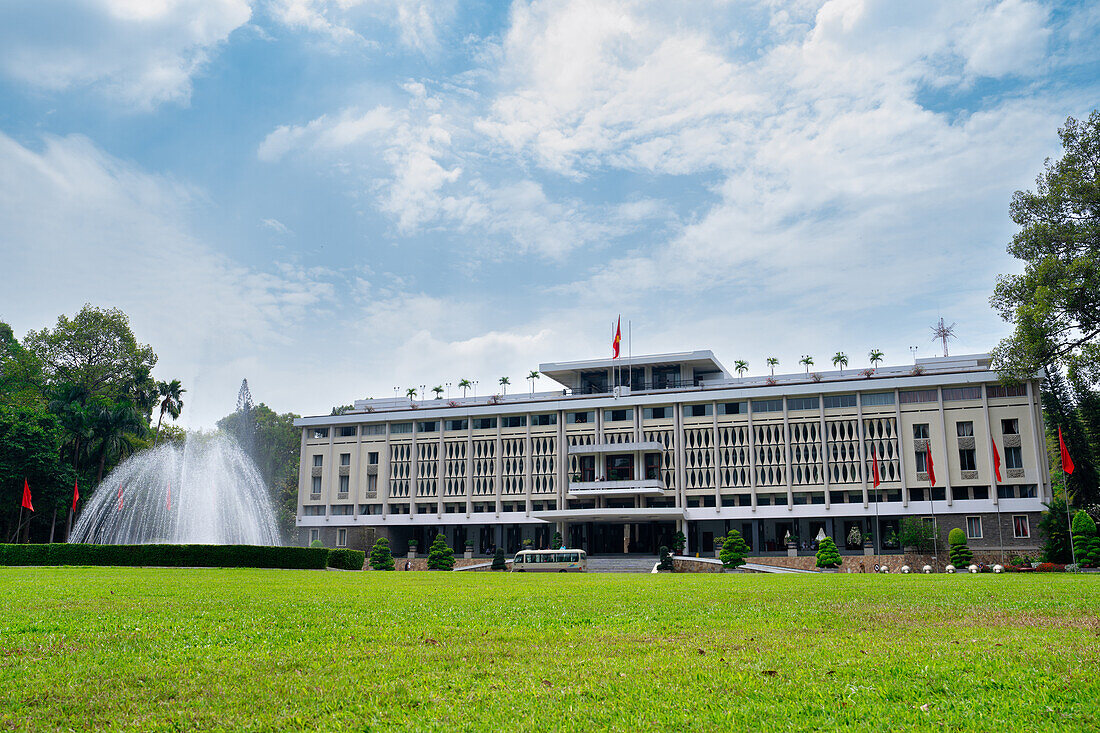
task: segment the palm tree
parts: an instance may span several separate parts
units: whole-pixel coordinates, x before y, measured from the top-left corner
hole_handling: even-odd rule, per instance
[[[809,369],[814,363],[812,356],[805,355],[800,359],[799,363],[806,367],[806,374],[809,375]]]
[[[72,448],[73,462],[74,469],[78,469],[82,448],[86,449],[86,441],[91,438],[94,416],[87,406],[88,392],[83,386],[69,385],[60,389],[48,405],[49,411],[57,415],[60,423],[67,435],[63,446]]]
[[[771,370],[771,376],[774,377],[774,373],[775,367],[779,364],[779,360],[774,357],[767,358],[767,363]]]
[[[499,379],[499,383],[502,387],[502,394],[506,395],[506,389],[510,382],[509,378],[505,376]]]
[[[439,385],[432,388],[433,393],[435,393],[436,399],[440,399],[443,392],[444,392],[444,388]]]
[[[869,359],[872,364],[877,371],[877,364],[882,361],[884,357],[883,353],[877,349],[872,349],[869,353]]]
[[[102,408],[96,417],[93,429],[93,435],[98,441],[99,461],[96,484],[101,484],[108,455],[115,454],[121,457],[133,451],[134,443],[131,436],[147,429],[146,424],[137,410],[128,402],[122,402],[112,408]]]
[[[160,399],[159,415],[154,443],[154,447],[158,444],[161,425],[165,413],[169,414],[173,420],[177,420],[182,411],[183,403],[181,396],[186,390],[182,388],[180,380],[174,379],[169,382],[161,381],[157,383],[157,393]]]
[[[535,380],[539,379],[540,375],[538,371],[531,370],[526,378],[531,381],[531,393],[533,397],[534,393]]]
[[[834,366],[839,366],[841,375],[843,373],[843,368],[848,365],[849,361],[847,355],[843,352],[838,351],[832,358],[832,362]]]
[[[417,393],[417,389],[415,387],[411,387],[406,389],[406,394],[407,398],[411,400],[415,399]]]
[[[739,374],[739,378],[743,379],[743,374],[748,368],[748,363],[743,360],[735,360],[734,367],[735,371]]]
[[[472,388],[472,384],[469,380],[464,378],[458,382],[457,386],[462,389],[463,393],[463,397],[465,398],[468,389]]]

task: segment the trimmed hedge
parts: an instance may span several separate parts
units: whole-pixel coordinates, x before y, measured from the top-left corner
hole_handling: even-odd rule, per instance
[[[361,571],[364,567],[366,554],[363,550],[340,549],[334,549],[329,551],[328,560],[328,567],[345,570],[352,570]]]
[[[55,544],[0,544],[0,565],[14,566],[73,565],[100,566],[199,567],[239,567],[301,569],[323,569],[330,565],[330,550],[322,548],[238,545],[182,545],[160,544],[138,545]],[[360,558],[358,569],[362,568],[362,552],[358,551]],[[358,552],[342,550],[333,552]],[[347,558],[338,561],[348,563]]]

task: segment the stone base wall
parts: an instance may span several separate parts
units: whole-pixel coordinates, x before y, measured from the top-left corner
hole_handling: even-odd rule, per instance
[[[889,555],[854,556],[843,556],[839,572],[874,572],[875,564],[888,567],[891,572],[898,572],[902,566],[908,565],[912,572],[920,572],[924,565],[931,565],[935,572],[943,572],[945,567],[950,561],[946,554],[940,557],[934,562],[932,557],[918,554],[893,554]],[[810,555],[792,558],[786,557],[749,557],[746,562],[803,570],[816,570],[816,558]],[[993,565],[1001,562],[1000,553],[992,554],[974,553],[973,563]]]
[[[722,571],[722,567],[720,564],[711,562],[702,562],[698,560],[689,558],[674,558],[673,562],[674,566],[674,572],[718,573]]]
[[[409,570],[424,571],[428,570],[427,564],[429,560],[425,557],[418,557],[411,560],[406,557],[395,557],[395,569],[403,572],[406,568],[406,561],[410,565]],[[456,557],[454,567],[457,568],[484,563],[493,561],[491,557],[477,557],[470,559]]]

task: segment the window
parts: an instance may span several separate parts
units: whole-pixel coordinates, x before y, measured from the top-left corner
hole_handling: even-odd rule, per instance
[[[937,390],[913,390],[911,391],[904,391],[900,392],[900,403],[905,404],[935,402],[938,400],[938,395]]]
[[[504,428],[513,428],[526,426],[527,420],[526,416],[521,415],[519,416],[505,416],[501,417],[501,426]]]
[[[769,400],[752,400],[752,413],[779,412],[783,410],[783,403],[782,399],[773,399]]]
[[[980,539],[983,537],[982,530],[982,524],[981,517],[977,516],[968,516],[966,519],[966,535],[968,539]]]
[[[410,505],[407,503],[393,503],[389,505],[389,514],[410,514]]]
[[[497,418],[493,417],[487,418],[473,418],[473,429],[480,430],[495,429],[497,426]]]
[[[368,465],[377,465],[378,463],[379,453],[373,451],[368,453]]]
[[[468,419],[452,419],[450,420],[446,420],[444,427],[446,431],[463,431],[468,429]]]
[[[323,464],[323,455],[313,455],[313,467],[321,467]]]
[[[340,453],[340,466],[350,466],[350,462],[351,454],[349,453]]]
[[[417,433],[425,433],[438,432],[439,428],[439,424],[438,421],[423,421],[417,423]]]
[[[817,410],[819,406],[819,402],[817,397],[805,397],[801,398],[788,398],[787,402],[788,410]]]
[[[531,422],[532,426],[545,426],[556,425],[556,421],[557,415],[552,413],[547,414],[531,415]]]
[[[381,515],[382,509],[382,504],[361,504],[359,508],[359,515]]]
[[[358,430],[356,426],[343,426],[338,429],[339,431],[339,437],[355,437]]]
[[[310,431],[310,437],[314,439],[320,439],[328,437],[328,428],[315,428]]]
[[[344,505],[332,505],[330,508],[330,515],[335,516],[350,516],[353,512],[353,505],[348,504]]]
[[[325,516],[326,507],[322,505],[309,505],[303,507],[303,516]]]
[[[874,406],[893,405],[895,402],[893,392],[883,392],[881,393],[873,393],[863,394],[862,399],[863,406]]]
[[[712,404],[692,404],[690,405],[684,405],[684,417],[703,417],[712,415]]]
[[[977,500],[987,500],[989,497],[989,488],[985,486],[975,486],[971,488],[971,498]]]
[[[595,423],[595,411],[586,411],[584,412],[573,412],[567,413],[567,423],[572,424]]]
[[[986,385],[986,393],[989,398],[1024,397],[1027,395],[1027,391],[1026,384],[1019,384],[1015,385]]]
[[[321,492],[321,477],[312,477],[311,494],[319,496]]]
[[[977,386],[973,387],[953,388],[943,389],[943,401],[973,400],[977,400],[981,398],[981,388]]]
[[[661,406],[663,407],[649,407],[643,408],[643,418],[647,420],[660,419],[668,419],[672,418],[672,411],[670,407]]]
[[[341,528],[337,530],[337,538],[336,543],[337,547],[347,547],[347,529]]]
[[[824,397],[824,406],[826,409],[849,408],[856,406],[856,395],[852,394],[845,394],[843,395],[829,395]]]
[[[1021,447],[1010,447],[1005,449],[1005,464],[1006,468],[1017,469],[1021,469],[1023,468]]]
[[[309,535],[310,544],[319,541],[319,529],[311,529]]]
[[[634,459],[633,455],[611,455],[606,457],[606,476],[609,481],[621,481],[632,480],[634,477]]]
[[[604,417],[605,421],[615,422],[620,421],[624,421],[633,419],[633,409],[612,409],[610,410],[605,410]]]
[[[925,440],[929,439],[929,428],[928,424],[913,424],[913,434],[914,440]]]
[[[927,472],[927,451],[919,450],[915,452],[915,468],[918,473],[923,473]]]
[[[390,429],[391,434],[397,434],[412,433],[412,422],[407,422],[405,423],[392,423]]]
[[[747,402],[732,402],[730,403],[724,403],[720,405],[720,414],[728,415],[741,414],[747,414]]]
[[[1029,538],[1030,536],[1029,518],[1025,515],[1014,515],[1013,520],[1014,538]]]
[[[1004,419],[1001,421],[1002,431],[1003,435],[1019,435],[1018,419]]]
[[[348,493],[350,484],[349,483],[350,477],[345,475],[339,477],[339,492],[344,494]]]
[[[384,435],[386,431],[386,427],[385,424],[373,424],[369,425],[363,425],[361,431],[362,435]]]
[[[377,491],[377,474],[369,474],[367,477],[367,491],[372,493]]]
[[[957,437],[974,437],[973,423],[968,421],[964,422],[956,422],[956,429]]]

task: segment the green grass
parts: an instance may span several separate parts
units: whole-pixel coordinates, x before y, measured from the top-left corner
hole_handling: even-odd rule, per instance
[[[1079,730],[1100,728],[1100,578],[1058,575],[532,575],[475,573],[347,573],[316,571],[71,568],[2,568],[0,572],[0,729],[122,729],[571,730]]]

